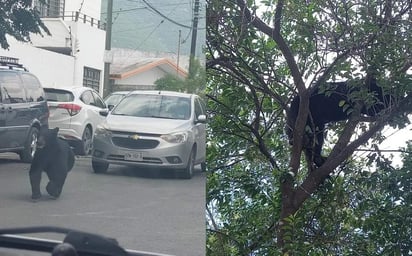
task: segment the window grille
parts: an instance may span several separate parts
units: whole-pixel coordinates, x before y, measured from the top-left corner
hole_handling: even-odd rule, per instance
[[[63,17],[64,15],[65,0],[48,0],[42,1],[38,0],[34,0],[34,5],[40,13],[40,17],[47,17],[52,18]]]
[[[100,75],[101,71],[99,70],[88,67],[84,67],[83,78],[83,86],[92,88],[99,92],[100,80]]]

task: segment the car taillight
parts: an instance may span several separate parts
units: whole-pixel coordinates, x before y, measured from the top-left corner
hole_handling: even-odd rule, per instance
[[[62,108],[67,110],[70,116],[73,116],[79,113],[81,109],[81,106],[80,106],[76,104],[66,103],[64,104],[60,104],[56,107],[61,108]]]

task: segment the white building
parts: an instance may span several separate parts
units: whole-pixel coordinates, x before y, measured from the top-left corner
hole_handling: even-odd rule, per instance
[[[8,37],[10,46],[9,50],[0,49],[0,55],[18,58],[22,64],[38,77],[44,87],[60,87],[85,86],[92,87],[102,94],[103,90],[105,34],[104,25],[99,19],[101,11],[101,0],[47,0],[48,5],[43,5],[38,1],[34,0],[33,4],[40,10],[43,21],[51,33],[51,36],[44,34],[43,36],[37,35],[32,35],[32,44],[17,42],[14,38]]]

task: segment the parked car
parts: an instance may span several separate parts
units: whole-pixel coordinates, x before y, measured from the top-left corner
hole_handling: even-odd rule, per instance
[[[75,87],[73,88],[44,88],[50,112],[49,123],[49,127],[52,128],[59,127],[59,136],[67,140],[74,149],[75,153],[79,155],[87,155],[91,153],[93,137],[96,128],[105,118],[99,114],[99,111],[106,108],[106,105],[103,100],[96,91],[88,87]]]
[[[92,158],[92,166],[95,173],[102,173],[107,171],[109,164],[115,164],[146,167],[168,168],[181,172],[184,178],[192,178],[194,165],[201,164],[202,170],[206,169],[206,124],[205,105],[198,95],[164,91],[133,91],[123,98],[121,102],[116,105],[112,111],[104,110],[100,112],[107,119],[97,127],[95,134]]]
[[[36,150],[37,142],[39,131],[42,127],[47,127],[49,112],[44,92],[39,80],[22,65],[18,63],[18,59],[7,57],[0,57],[0,152],[14,152],[19,154],[21,160],[25,162],[31,162]]]
[[[121,101],[130,91],[117,91],[111,93],[104,98],[104,101],[106,105],[109,109],[111,109]]]

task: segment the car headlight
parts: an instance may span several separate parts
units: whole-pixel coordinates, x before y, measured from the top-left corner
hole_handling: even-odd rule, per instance
[[[111,136],[112,132],[111,134],[111,131],[102,126],[97,126],[96,130],[95,131],[95,135],[98,136]]]
[[[161,138],[166,141],[170,143],[185,143],[187,141],[188,137],[188,133],[186,132],[178,132],[180,133],[175,133],[163,135],[161,135]]]

